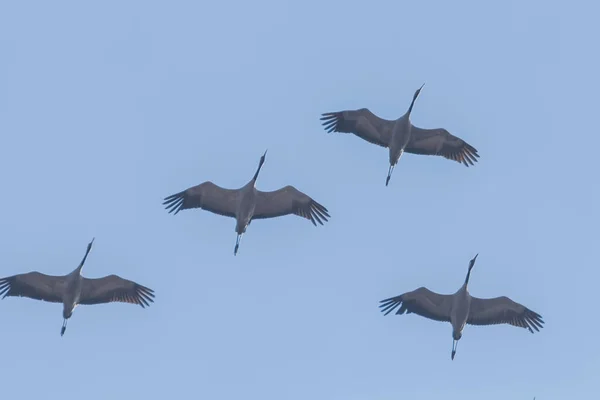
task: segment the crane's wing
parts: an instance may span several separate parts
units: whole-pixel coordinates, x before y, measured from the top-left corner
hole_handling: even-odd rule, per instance
[[[413,291],[405,293],[401,295],[380,301],[380,307],[385,316],[399,306],[401,306],[395,314],[414,313],[433,320],[450,322],[450,318],[452,299],[452,295],[442,295],[431,291],[423,286]]]
[[[461,139],[451,134],[445,129],[441,128],[435,129],[424,129],[416,127],[413,125],[411,129],[412,134],[409,142],[405,148],[405,152],[424,155],[437,155],[462,163],[466,166],[472,165],[478,161],[479,156],[476,149]]]
[[[467,322],[468,324],[475,325],[509,324],[518,327],[527,328],[532,334],[534,329],[538,332],[544,322],[540,315],[518,303],[515,302],[507,297],[503,296],[489,299],[484,299],[472,297],[469,316]]]
[[[391,134],[395,121],[386,120],[378,117],[366,108],[355,110],[347,110],[339,112],[334,112],[324,113],[320,119],[325,129],[328,133],[334,132],[351,133],[371,143],[384,147],[388,147],[391,139]]]
[[[154,302],[154,292],[153,290],[129,280],[120,277],[116,275],[110,275],[102,278],[94,279],[83,278],[81,293],[79,304],[89,305],[113,302],[120,302],[140,305],[144,308],[149,305],[149,302]]]
[[[195,208],[199,208],[221,215],[231,217],[235,217],[236,207],[236,201],[239,190],[227,189],[221,187],[209,181],[189,188],[184,191],[171,195],[165,198],[163,204],[169,213],[174,212],[174,215],[182,210]]]
[[[58,303],[62,302],[62,290],[64,286],[65,277],[61,276],[52,276],[36,272],[29,272],[31,273],[20,274],[0,279],[0,295],[4,295],[3,298],[7,296],[13,296],[26,297],[38,300]]]
[[[294,214],[305,218],[309,220],[316,226],[316,221],[323,226],[323,221],[327,221],[330,216],[327,209],[307,195],[289,185],[276,191],[267,192],[257,191],[256,205],[252,219],[260,219],[271,218],[290,214]]]

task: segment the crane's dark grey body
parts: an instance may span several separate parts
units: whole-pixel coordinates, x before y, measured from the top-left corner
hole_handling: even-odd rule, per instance
[[[258,169],[252,179],[245,185],[238,189],[226,189],[207,181],[165,198],[163,204],[169,212],[176,214],[181,210],[199,208],[221,215],[231,217],[236,219],[235,231],[237,235],[234,256],[238,252],[240,241],[248,226],[255,219],[261,219],[272,218],[285,215],[294,214],[310,220],[316,226],[317,221],[321,225],[331,217],[326,208],[305,194],[299,191],[294,187],[289,185],[273,192],[264,192],[257,190],[255,186],[257,178],[264,163],[267,151],[260,158]]]
[[[450,322],[452,326],[453,345],[451,358],[454,359],[457,343],[461,339],[463,330],[466,324],[477,325],[507,324],[528,329],[532,333],[541,329],[544,322],[540,315],[504,296],[490,299],[481,299],[470,295],[468,291],[468,284],[471,271],[476,261],[477,255],[470,261],[465,282],[457,292],[451,295],[442,295],[431,291],[424,287],[419,288],[414,291],[380,301],[380,307],[385,316],[400,306],[396,314],[413,313],[433,320]]]
[[[336,112],[323,113],[321,119],[327,132],[334,132],[351,133],[369,142],[389,149],[389,167],[386,182],[387,187],[394,168],[404,152],[426,155],[440,155],[446,158],[462,163],[467,166],[474,164],[479,156],[476,149],[461,139],[452,135],[446,130],[442,128],[434,129],[422,129],[411,124],[410,117],[414,104],[424,84],[415,93],[409,108],[404,115],[393,121],[380,118],[366,108]]]
[[[92,246],[94,239],[92,239],[79,266],[69,274],[62,276],[51,276],[36,272],[26,273],[0,279],[0,295],[9,296],[28,297],[33,299],[63,304],[63,325],[61,329],[61,336],[64,335],[68,320],[72,315],[75,308],[80,304],[97,304],[113,302],[121,302],[137,304],[143,307],[149,306],[149,302],[153,302],[154,295],[153,290],[115,275],[110,275],[103,278],[93,279],[85,278],[80,274]]]

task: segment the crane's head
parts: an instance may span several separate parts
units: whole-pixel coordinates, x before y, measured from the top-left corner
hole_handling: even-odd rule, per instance
[[[475,257],[471,260],[470,259],[469,266],[469,272],[472,269],[478,256],[478,252]]]
[[[417,100],[415,99],[419,96],[420,92],[424,86],[425,84],[424,82],[421,87],[415,91],[415,93],[413,97],[413,100]]]
[[[260,165],[262,165],[264,163],[268,149],[266,149],[264,153],[261,157],[260,161]]]
[[[265,161],[266,156],[268,149],[267,149],[260,159],[258,168],[253,178],[252,179],[253,182],[255,182],[261,169],[261,168]]]
[[[408,114],[410,114],[413,108],[415,102],[425,84],[424,82],[423,84],[420,88],[416,90],[413,96],[413,98],[410,106],[408,112]]]

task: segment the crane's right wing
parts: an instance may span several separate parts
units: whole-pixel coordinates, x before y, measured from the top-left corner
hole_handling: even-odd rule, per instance
[[[11,296],[26,297],[49,302],[62,303],[62,297],[61,292],[64,286],[65,277],[59,276],[52,276],[36,272],[29,272],[31,273],[20,274],[0,279],[0,295],[5,295],[2,297]]]
[[[366,108],[356,110],[347,110],[339,112],[332,112],[324,113],[320,119],[325,129],[328,133],[334,132],[351,133],[371,143],[384,147],[388,147],[391,139],[391,133],[395,122],[380,118]]]
[[[258,219],[271,218],[285,215],[294,214],[311,221],[315,227],[317,222],[322,225],[330,218],[327,208],[326,208],[304,193],[299,191],[295,187],[288,185],[278,190],[269,192],[257,191],[257,198],[256,205],[252,219]]]
[[[542,328],[543,321],[541,315],[516,302],[505,296],[494,298],[484,299],[472,297],[471,302],[470,311],[467,323],[473,325],[478,325],[509,324],[514,326],[528,329],[532,334],[534,329],[537,331]]]
[[[189,188],[184,191],[171,195],[165,198],[163,204],[169,213],[174,212],[174,215],[182,210],[195,208],[199,208],[221,215],[231,217],[235,217],[236,207],[236,199],[240,190],[226,189],[221,187],[209,181]]]
[[[476,162],[479,157],[477,150],[462,139],[451,134],[447,130],[442,128],[432,129],[425,129],[417,127],[413,125],[411,138],[405,149],[407,153],[442,156],[447,159],[461,163],[468,167]]]
[[[433,320],[450,322],[452,299],[452,295],[442,295],[431,291],[425,287],[421,287],[411,292],[408,292],[401,295],[380,301],[380,307],[385,316],[399,306],[401,306],[395,314],[414,313]]]
[[[140,305],[143,308],[149,306],[155,296],[153,290],[130,280],[125,279],[113,274],[102,278],[93,279],[83,278],[82,288],[79,303],[85,305],[89,305],[116,302],[120,302]]]

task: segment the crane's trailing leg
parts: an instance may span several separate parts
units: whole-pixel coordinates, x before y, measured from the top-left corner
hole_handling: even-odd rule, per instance
[[[453,345],[452,349],[451,358],[453,360],[455,356],[457,348],[458,342],[458,341],[453,339]]]
[[[237,254],[239,247],[240,241],[243,234],[239,234],[237,235],[236,244],[234,250],[234,255],[238,255]]]
[[[61,330],[61,338],[64,334],[67,326],[67,321],[69,320],[65,319],[64,318],[63,323]]]
[[[388,184],[391,178],[391,176],[395,167],[404,153],[404,149],[403,148],[399,150],[399,152],[397,158],[394,155],[390,149],[390,156],[389,160],[390,162],[390,166],[388,171],[388,175],[386,181],[386,186],[388,186]]]
[[[386,180],[386,186],[388,186],[389,180],[390,182],[392,171],[393,173],[394,165],[390,164],[389,171],[388,169],[388,174]]]

